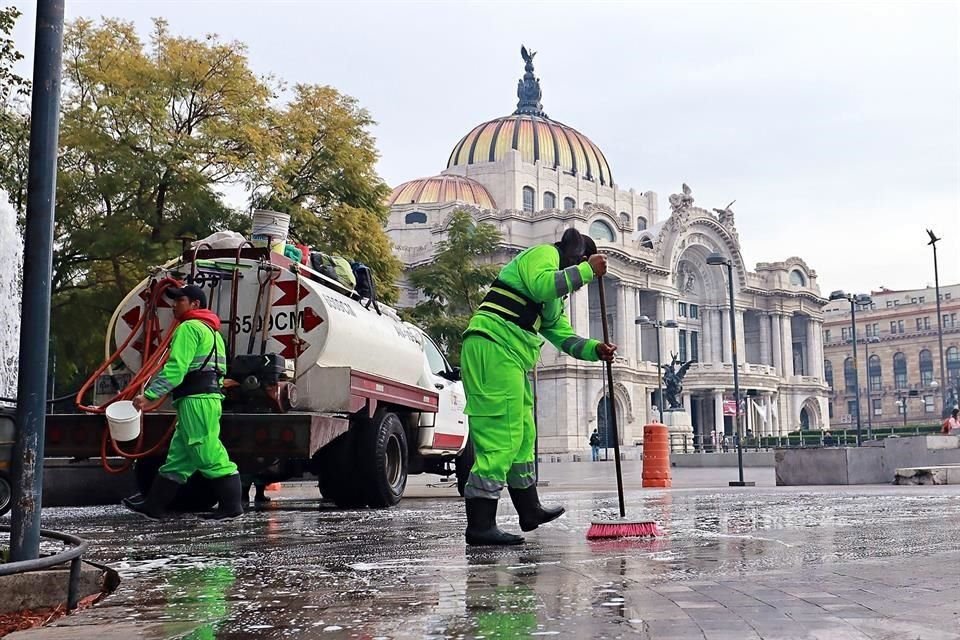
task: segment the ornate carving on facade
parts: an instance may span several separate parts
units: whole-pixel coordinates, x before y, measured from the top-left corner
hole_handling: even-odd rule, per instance
[[[735,226],[734,219],[734,213],[731,207],[736,201],[735,199],[723,209],[714,208],[713,210],[717,215],[718,220],[723,227],[732,228]]]
[[[673,194],[669,196],[669,200],[672,212],[676,213],[687,210],[693,205],[694,201],[690,187],[686,183],[682,183],[682,193],[678,194]]]

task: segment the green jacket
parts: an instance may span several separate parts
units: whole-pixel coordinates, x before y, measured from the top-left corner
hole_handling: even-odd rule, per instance
[[[522,252],[500,270],[498,279],[530,299],[544,305],[540,316],[539,335],[523,329],[516,324],[483,309],[483,303],[472,317],[464,336],[474,333],[485,334],[514,353],[523,367],[529,371],[537,361],[544,341],[541,335],[566,354],[581,360],[598,361],[597,348],[599,341],[580,337],[574,332],[565,313],[563,297],[594,280],[593,268],[585,262],[561,270],[559,252],[554,245],[538,245]]]
[[[188,372],[199,370],[216,345],[216,357],[210,356],[206,368],[216,368],[222,375],[226,370],[226,350],[223,339],[219,331],[215,331],[199,320],[187,320],[176,327],[170,346],[170,356],[162,370],[153,378],[143,395],[149,400],[154,400],[169,393],[181,383]],[[221,393],[204,393],[189,396],[201,398],[223,398]]]

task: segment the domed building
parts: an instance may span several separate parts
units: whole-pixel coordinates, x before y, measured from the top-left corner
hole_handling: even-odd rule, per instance
[[[593,238],[609,260],[609,274],[604,279],[610,329],[619,349],[614,368],[616,413],[621,444],[628,447],[642,438],[643,425],[659,418],[658,364],[690,362],[683,379],[682,410],[664,412],[677,449],[711,448],[734,432],[733,347],[736,343],[744,429],[755,435],[782,435],[798,429],[828,429],[830,413],[823,368],[822,324],[825,301],[818,288],[816,273],[800,258],[757,264],[752,271],[743,263],[732,204],[722,209],[699,208],[688,185],[669,197],[669,210],[660,215],[657,194],[620,188],[602,148],[581,132],[544,113],[540,80],[534,76],[533,57],[524,50],[525,72],[517,87],[518,103],[514,113],[475,125],[454,145],[441,174],[400,184],[390,193],[388,233],[406,270],[430,262],[455,209],[468,210],[476,221],[494,225],[504,236],[496,260],[504,263],[529,246],[557,241],[565,228],[574,227]],[[538,369],[539,443],[541,452],[561,453],[586,449],[589,435],[595,427],[610,447],[613,435],[605,410],[603,369],[600,364],[576,361],[546,343]],[[602,337],[597,281],[570,296],[566,305],[573,327],[581,336]],[[713,253],[729,264],[733,272],[736,336],[731,336],[726,266],[706,262]],[[405,286],[400,304],[411,307],[419,300],[418,291]]]

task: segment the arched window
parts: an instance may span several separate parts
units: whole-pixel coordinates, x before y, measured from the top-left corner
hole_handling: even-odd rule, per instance
[[[405,219],[405,224],[425,224],[427,221],[427,216],[425,213],[416,211],[406,214]]]
[[[583,203],[583,208],[585,208],[590,206],[594,203],[588,201]]]
[[[825,359],[824,364],[824,371],[825,379],[829,387],[833,390],[834,383],[833,370],[831,361]]]
[[[645,236],[641,238],[640,243],[641,247],[649,249],[653,249],[653,244],[652,240],[649,236]]]
[[[856,372],[854,366],[853,359],[849,357],[844,360],[844,374],[845,388],[847,392],[856,392],[857,388]]]
[[[871,355],[868,362],[868,378],[869,390],[872,392],[878,392],[882,390],[882,367],[880,357],[876,355]]]
[[[605,222],[601,220],[595,220],[590,226],[589,231],[589,235],[596,240],[611,242],[615,240],[615,235],[613,229]]]
[[[576,200],[570,197],[565,197],[563,201],[563,207],[565,210],[576,209]]]
[[[893,366],[895,381],[895,389],[906,389],[908,385],[907,378],[907,363],[906,358],[903,353],[897,352],[893,358]]]
[[[647,222],[646,217],[638,216],[636,220],[636,228],[638,231],[647,229]]]
[[[543,209],[556,209],[556,195],[550,191],[546,191],[543,195]]]
[[[946,367],[948,380],[951,386],[960,381],[960,349],[954,346],[951,346],[946,351]]]
[[[933,380],[933,361],[931,352],[925,348],[919,355],[920,377],[921,385],[926,386],[930,385]]]
[[[806,280],[803,273],[799,270],[794,269],[790,273],[790,281],[791,285],[803,287],[806,286]]]
[[[535,208],[535,192],[533,188],[528,186],[524,186],[522,191],[523,201],[523,211],[528,212],[533,212]]]
[[[621,225],[625,228],[630,228],[630,215],[625,212],[620,212],[619,217]]]

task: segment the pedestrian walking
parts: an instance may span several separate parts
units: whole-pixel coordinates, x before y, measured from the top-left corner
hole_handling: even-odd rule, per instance
[[[957,417],[960,415],[960,409],[954,407],[949,417],[945,419],[942,425],[942,433],[949,435],[960,435],[960,418]]]
[[[146,497],[136,496],[121,501],[126,508],[150,519],[161,519],[179,490],[196,471],[212,482],[218,499],[218,509],[208,517],[215,519],[233,518],[242,515],[240,475],[219,438],[223,396],[221,390],[226,368],[226,350],[220,331],[220,318],[206,307],[206,295],[199,286],[189,285],[182,288],[169,288],[165,294],[174,300],[173,313],[180,323],[174,331],[168,360],[162,370],[153,379],[142,394],[133,399],[134,406],[140,411],[150,402],[170,394],[177,414],[177,423],[169,448],[165,464],[161,466]]]
[[[562,515],[563,507],[547,508],[540,503],[537,491],[534,456],[536,432],[532,412],[532,393],[528,375],[539,357],[544,337],[565,353],[580,360],[612,360],[617,346],[581,337],[575,334],[564,311],[564,298],[606,272],[606,258],[598,254],[595,243],[574,229],[567,229],[559,242],[528,248],[503,267],[466,329],[461,354],[462,377],[467,400],[466,411],[469,421],[469,433],[476,455],[464,492],[467,519],[466,542],[470,545],[510,545],[523,543],[523,537],[501,531],[495,522],[500,492],[507,485],[523,531],[529,531]]]

